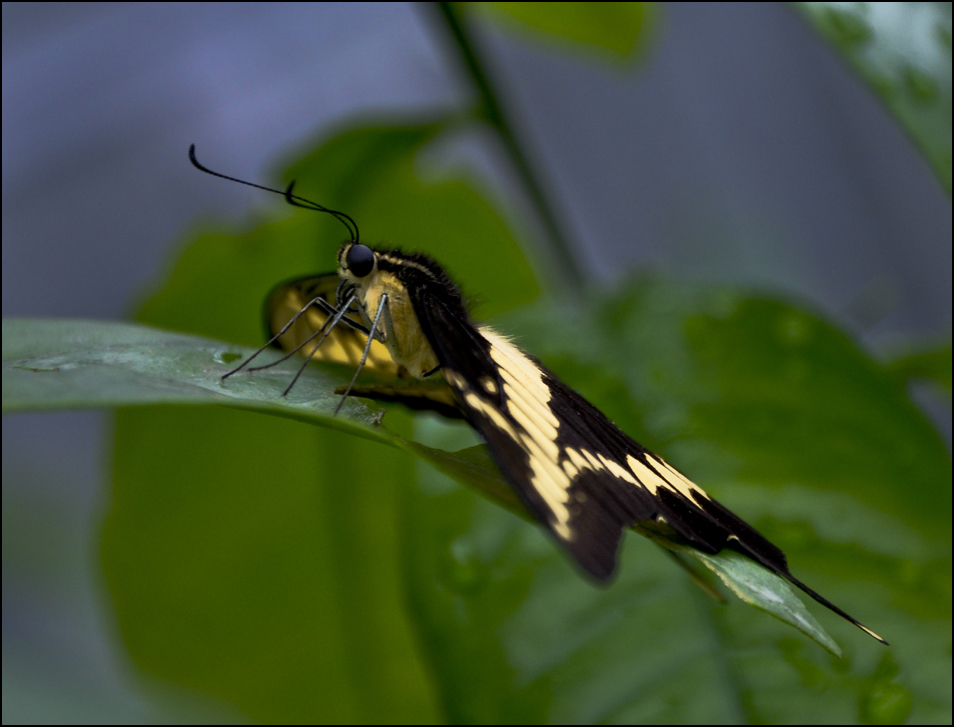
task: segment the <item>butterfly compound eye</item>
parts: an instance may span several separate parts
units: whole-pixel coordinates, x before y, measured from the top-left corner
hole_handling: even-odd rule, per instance
[[[367,246],[360,244],[355,244],[347,252],[346,260],[348,269],[355,277],[362,278],[370,274],[373,269],[375,260],[373,251]]]

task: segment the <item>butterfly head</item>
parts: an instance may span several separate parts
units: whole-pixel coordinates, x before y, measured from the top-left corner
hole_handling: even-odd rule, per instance
[[[337,258],[341,277],[353,284],[359,284],[373,278],[377,268],[377,254],[369,247],[363,244],[349,241],[340,248]]]

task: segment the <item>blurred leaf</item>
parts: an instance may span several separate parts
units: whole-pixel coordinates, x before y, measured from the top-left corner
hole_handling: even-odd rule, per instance
[[[328,432],[232,411],[151,408],[118,413],[112,501],[104,535],[103,559],[122,634],[136,663],[147,672],[225,699],[259,722],[427,722],[441,719],[441,705],[414,645],[416,637],[405,611],[395,498],[414,473],[404,453]],[[482,310],[495,313],[533,299],[539,287],[502,219],[473,191],[459,180],[425,184],[415,174],[416,152],[446,129],[442,123],[345,129],[291,169],[298,193],[331,208],[345,210],[359,223],[363,242],[431,251],[484,295]],[[189,243],[162,289],[145,302],[138,317],[145,323],[250,345],[260,343],[261,307],[268,291],[281,280],[335,269],[335,252],[347,234],[331,216],[281,207],[283,219],[264,221],[244,234],[200,234]],[[228,164],[197,150],[200,161],[227,173]],[[392,410],[388,426],[401,432],[402,414]]]
[[[296,193],[334,209],[344,210],[356,220],[366,244],[426,251],[438,257],[450,271],[467,271],[468,285],[481,292],[480,312],[487,316],[533,300],[540,287],[504,221],[479,195],[459,180],[427,184],[419,180],[414,166],[418,151],[447,128],[440,122],[422,125],[361,127],[345,130],[292,167],[285,179],[296,180]],[[198,235],[187,244],[166,283],[143,304],[137,319],[153,325],[257,347],[263,340],[262,307],[269,291],[282,280],[336,270],[336,252],[347,236],[344,227],[329,215],[288,207],[276,196],[280,219],[268,219],[242,233],[231,235],[213,232]],[[213,168],[228,167],[197,149],[199,160]],[[209,184],[228,183],[209,177]]]
[[[952,18],[950,3],[807,2],[795,4],[821,34],[834,44],[853,68],[863,77],[902,124],[950,194],[952,189]]]
[[[567,40],[600,51],[617,61],[631,60],[637,50],[643,50],[649,38],[658,10],[655,3],[632,2],[493,2],[489,3],[471,4],[481,8],[493,8],[496,12],[486,14],[504,19],[511,25],[531,29],[532,34],[550,39]]]
[[[236,706],[251,719],[262,722],[363,723],[440,721],[439,710],[404,613],[394,501],[411,472],[406,454],[334,431],[303,427],[291,421],[216,408],[158,408],[122,410],[117,414],[113,498],[103,531],[102,552],[104,572],[125,642],[139,666],[148,674],[199,690]]]
[[[889,364],[888,369],[906,379],[924,379],[932,381],[944,389],[950,397],[952,390],[952,345],[948,343],[936,348],[913,352],[895,359]]]
[[[295,180],[297,193],[348,212],[359,223],[362,241],[369,245],[399,248],[407,252],[422,251],[438,259],[453,279],[465,281],[465,295],[471,290],[480,297],[472,300],[481,316],[491,316],[534,300],[540,290],[535,276],[503,219],[485,200],[462,181],[449,180],[428,184],[421,182],[415,169],[416,152],[441,132],[448,133],[454,129],[437,123],[428,126],[380,127],[347,131],[291,167],[285,181]],[[336,264],[333,254],[327,256],[325,266]]]

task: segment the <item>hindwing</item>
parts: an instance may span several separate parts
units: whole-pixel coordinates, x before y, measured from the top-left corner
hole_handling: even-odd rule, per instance
[[[270,338],[280,331],[284,325],[317,296],[331,305],[336,305],[335,292],[341,279],[335,272],[286,281],[273,288],[266,299],[264,312],[266,329]],[[313,356],[314,360],[345,365],[353,368],[357,366],[368,338],[362,333],[344,325],[337,325]],[[276,342],[275,346],[285,351],[290,351],[313,336],[329,318],[328,313],[313,304]],[[384,344],[374,340],[371,345],[366,368],[384,375],[398,376],[398,366],[393,360]],[[302,350],[306,354],[314,344],[305,344]]]
[[[434,410],[447,417],[461,417],[451,391],[437,380],[422,381],[409,377],[400,365],[396,363],[383,343],[373,340],[363,370],[363,378],[351,389],[351,394],[383,401],[395,401],[414,409]],[[335,293],[341,279],[337,272],[286,281],[273,289],[266,299],[264,313],[266,330],[269,338],[273,337],[298,313],[317,297],[333,306],[337,305]],[[339,323],[329,334],[327,338],[311,356],[312,360],[346,366],[351,370],[358,366],[367,340],[367,334]],[[313,304],[272,345],[286,352],[290,352],[309,339],[300,350],[302,356],[311,353],[317,339],[313,336],[328,321],[329,313]]]

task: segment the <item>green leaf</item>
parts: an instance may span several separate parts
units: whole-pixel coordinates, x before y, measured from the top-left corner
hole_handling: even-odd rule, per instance
[[[265,372],[241,373],[224,382],[220,377],[252,353],[250,349],[129,324],[75,320],[8,319],[4,323],[3,411],[15,411],[142,404],[222,404],[266,412],[338,430],[404,449],[524,518],[533,521],[482,445],[452,453],[414,443],[375,425],[377,416],[352,400],[339,418],[333,415],[339,398],[331,393],[347,379],[315,366],[309,366],[288,397],[280,394],[297,369],[297,362],[286,362]],[[650,533],[646,533],[665,547],[695,556],[724,580],[742,599],[782,618],[837,654],[837,649],[782,580],[751,562],[747,571],[729,555],[706,556]],[[261,355],[262,362],[279,358],[279,353],[268,351]],[[762,588],[757,592],[748,584],[757,580]],[[136,463],[148,459],[139,454]]]
[[[941,346],[924,350],[910,352],[891,361],[887,368],[905,379],[923,379],[931,381],[941,387],[950,398],[952,390],[952,347],[951,342]]]
[[[837,48],[849,63],[867,82],[904,127],[950,194],[952,189],[952,16],[950,3],[892,3],[862,2],[858,3],[812,2],[795,4],[821,34]]]
[[[648,529],[637,526],[635,530],[671,551],[683,553],[697,559],[720,578],[725,585],[743,601],[769,614],[801,631],[837,657],[842,657],[841,649],[809,612],[793,587],[784,579],[747,557],[729,550],[725,550],[715,555],[710,555],[662,537]]]
[[[328,429],[322,430],[281,419],[213,407],[123,409],[117,414],[112,499],[102,536],[103,569],[121,633],[131,655],[146,674],[181,684],[236,706],[252,721],[290,723],[430,723],[442,720],[439,704],[404,613],[400,555],[401,524],[395,517],[396,502],[413,471],[404,453]]]
[[[644,50],[650,36],[658,10],[654,3],[634,2],[493,2],[472,5],[482,8],[493,8],[496,12],[486,14],[507,21],[510,25],[526,29],[539,37],[561,41],[599,51],[603,55],[615,61],[628,61],[640,50]]]
[[[255,351],[248,348],[133,324],[73,319],[3,319],[3,412],[157,404],[218,404],[268,410],[276,414],[347,431],[380,441],[390,441],[370,427],[375,415],[364,406],[353,401],[346,402],[346,419],[332,416],[340,398],[333,394],[334,388],[347,383],[347,378],[310,365],[287,398],[280,395],[301,364],[292,360],[252,376],[242,373],[224,381],[220,378]],[[269,349],[260,356],[261,363],[278,359],[281,355]]]

